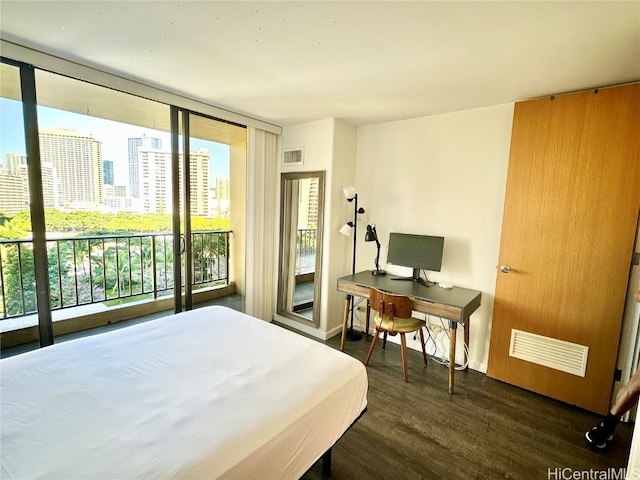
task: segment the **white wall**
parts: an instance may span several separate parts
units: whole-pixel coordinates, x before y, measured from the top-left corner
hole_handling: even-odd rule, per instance
[[[470,345],[470,368],[486,372],[491,322],[513,112],[513,103],[491,107],[355,128],[342,121],[330,119],[283,128],[282,149],[305,147],[305,161],[303,166],[286,167],[283,171],[327,170],[321,316],[320,327],[316,330],[279,318],[283,322],[320,338],[326,338],[340,332],[344,298],[336,289],[337,278],[350,273],[352,240],[338,233],[339,227],[352,218],[353,208],[344,198],[342,187],[354,185],[359,195],[359,203],[367,212],[358,226],[357,271],[372,269],[376,251],[374,244],[363,242],[366,223],[375,223],[381,242],[381,266],[391,273],[408,276],[411,270],[385,265],[388,236],[391,231],[438,235],[446,237],[442,272],[430,274],[430,279],[482,291],[482,306],[471,318]],[[448,358],[448,342],[442,331],[435,334],[442,355]],[[459,335],[458,355],[461,355],[463,335]],[[410,347],[419,349],[419,342],[408,341]],[[438,324],[440,319],[430,317],[429,321]],[[364,323],[363,314],[355,321]],[[435,353],[432,345],[428,353]]]
[[[380,259],[381,267],[392,273],[410,275],[410,269],[385,265],[388,236],[391,231],[445,236],[445,244],[442,271],[430,274],[428,279],[482,291],[482,306],[471,318],[470,343],[470,368],[486,372],[493,303],[513,112],[513,103],[491,107],[362,127],[357,131],[356,184],[360,205],[367,210],[367,223],[375,223],[382,246]],[[364,242],[364,233],[358,239],[357,270],[372,269],[376,246]],[[448,356],[448,343],[442,331],[436,335],[443,356]],[[429,318],[430,322],[439,323],[439,319]],[[419,348],[419,342],[413,342],[412,347]],[[364,232],[366,223],[358,231]]]

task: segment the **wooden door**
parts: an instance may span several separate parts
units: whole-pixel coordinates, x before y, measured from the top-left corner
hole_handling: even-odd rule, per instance
[[[640,83],[516,103],[515,107],[499,261],[504,271],[498,270],[488,365],[488,376],[603,414],[608,411],[640,200]],[[575,361],[586,363],[584,374],[564,371],[567,364],[573,369]]]

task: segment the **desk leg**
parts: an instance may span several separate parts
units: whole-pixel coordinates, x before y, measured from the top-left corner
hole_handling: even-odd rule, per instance
[[[450,321],[449,329],[450,335],[450,347],[449,370],[449,393],[453,395],[454,389],[455,362],[456,335],[457,333],[457,322]]]
[[[370,313],[371,309],[370,306],[370,302],[368,298],[367,300],[366,313],[366,324],[365,337],[368,337],[369,333],[370,323]]]
[[[345,303],[343,321],[341,341],[340,346],[340,350],[343,351],[346,337],[348,321],[349,314],[350,308],[351,294],[346,295]]]
[[[466,365],[465,370],[468,370],[469,366],[469,357],[468,353],[469,345],[469,335],[470,327],[469,323],[470,319],[468,317],[463,324],[464,332],[464,343],[465,347],[464,352],[464,364]]]

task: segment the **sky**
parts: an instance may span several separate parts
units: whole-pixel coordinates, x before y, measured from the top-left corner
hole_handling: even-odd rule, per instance
[[[163,149],[170,150],[170,137],[168,133],[155,130],[50,108],[38,106],[38,123],[40,129],[70,128],[80,133],[91,133],[98,140],[102,142],[102,160],[113,160],[115,183],[119,185],[128,185],[128,144],[127,139],[140,137],[144,134],[161,139]],[[0,97],[0,152],[3,159],[5,153],[25,154],[24,128],[22,118],[22,106],[21,102]],[[228,145],[192,138],[190,144],[193,151],[205,146],[211,154],[210,169],[210,177],[213,181],[216,177],[229,177],[229,161],[230,149]]]

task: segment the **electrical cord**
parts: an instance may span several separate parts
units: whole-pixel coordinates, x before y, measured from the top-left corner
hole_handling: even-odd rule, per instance
[[[440,364],[444,365],[448,367],[450,363],[449,358],[445,355],[443,347],[442,349],[437,339],[438,333],[442,334],[443,332],[446,339],[446,345],[449,345],[450,339],[450,334],[449,330],[445,325],[442,317],[437,317],[440,321],[440,325],[434,325],[429,320],[429,316],[425,315],[427,337],[425,340],[425,350],[431,340],[434,352],[432,356],[433,360]],[[457,370],[464,370],[468,368],[469,362],[469,346],[465,343],[463,343],[466,362],[462,365],[454,367]]]
[[[433,282],[428,279],[427,275],[426,270],[420,270],[421,276],[424,276],[424,280],[427,286],[431,287],[436,285],[436,282]]]
[[[448,367],[450,363],[449,358],[445,354],[444,350],[439,344],[436,337],[438,333],[444,333],[446,340],[445,346],[450,344],[450,335],[449,328],[446,326],[442,317],[436,317],[440,320],[440,325],[430,323],[430,316],[424,313],[424,317],[426,324],[425,328],[427,335],[424,344],[426,350],[430,340],[433,345],[434,353],[430,356],[435,362]],[[466,361],[463,365],[457,366],[454,369],[459,371],[467,369],[469,364],[469,348],[467,344],[463,342],[463,347],[465,355]],[[358,307],[363,298],[359,298],[354,305],[356,319],[360,328],[363,326],[358,315]],[[417,333],[413,337],[414,340],[418,340]]]

